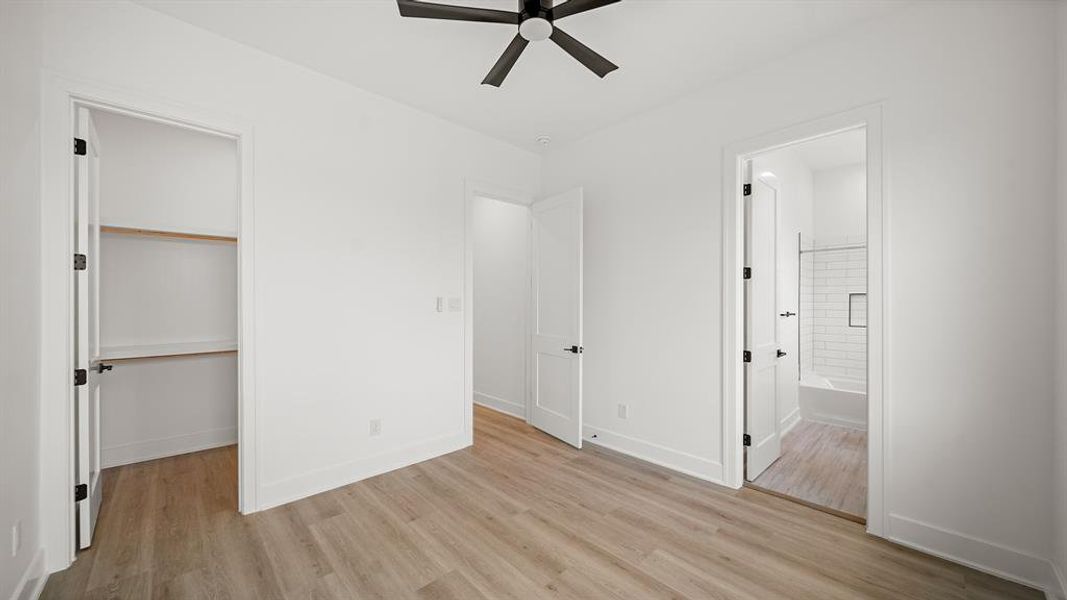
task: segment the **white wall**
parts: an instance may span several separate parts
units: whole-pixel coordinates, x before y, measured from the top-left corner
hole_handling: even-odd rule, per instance
[[[100,335],[102,347],[217,341],[237,341],[237,247],[228,243],[105,234],[101,236],[100,261]]]
[[[103,111],[92,111],[100,141],[102,154],[100,165],[101,195],[100,216],[102,224],[195,232],[219,232],[236,236],[238,175],[237,150],[235,140]]]
[[[1059,5],[1058,32],[1058,126],[1058,214],[1056,279],[1057,283],[1057,321],[1058,343],[1055,355],[1055,367],[1057,378],[1056,405],[1054,423],[1055,443],[1053,481],[1055,488],[1054,562],[1062,591],[1067,596],[1067,2]]]
[[[526,335],[530,276],[529,267],[529,211],[528,207],[477,196],[473,199],[474,287],[474,367],[474,401],[525,419],[527,347]]]
[[[221,354],[153,359],[113,363],[113,370],[102,375],[101,390],[101,463],[104,468],[232,444],[237,441],[237,357],[233,354]]]
[[[821,245],[847,242],[860,239],[866,239],[866,165],[861,163],[828,169],[818,170],[813,173],[814,199],[815,242]]]
[[[812,172],[791,148],[785,148],[756,157],[753,161],[753,174],[757,177],[766,172],[772,173],[779,193],[779,212],[777,266],[778,273],[777,292],[779,314],[787,311],[797,313],[795,317],[778,318],[780,343],[788,358],[779,362],[778,415],[782,432],[789,429],[799,420],[799,405],[798,384],[802,355],[800,321],[801,311],[799,295],[800,265],[798,250],[798,234],[809,240],[813,234],[813,185]],[[810,353],[810,347],[802,351]]]
[[[463,294],[465,179],[474,179],[532,193],[540,186],[537,156],[208,33],[145,8],[120,2],[45,4],[43,61],[47,69],[202,110],[237,117],[254,128],[255,317],[259,505],[266,508],[467,445],[462,313],[436,313],[434,297]],[[370,438],[369,421],[382,418],[382,436]]]
[[[33,589],[43,567],[40,554],[39,477],[39,419],[40,279],[39,261],[40,230],[39,207],[39,91],[36,68],[40,60],[38,7],[1,0],[0,5],[0,107],[0,224],[0,357],[0,495],[0,599]],[[11,553],[12,528],[21,526],[21,546],[14,557]]]
[[[870,103],[883,102],[887,189],[889,338],[887,382],[887,527],[889,537],[1045,584],[1052,547],[1052,458],[1053,330],[1053,283],[1050,277],[1018,277],[1021,263],[1032,273],[1052,273],[1054,252],[1055,84],[1055,5],[1046,2],[925,2],[723,83],[707,88],[547,154],[544,168],[547,193],[583,184],[586,196],[586,339],[585,370],[586,423],[610,433],[615,446],[716,479],[721,475],[721,159],[724,145]],[[1022,165],[1031,175],[1026,194],[1015,193]],[[630,420],[613,416],[616,403],[630,403]]]

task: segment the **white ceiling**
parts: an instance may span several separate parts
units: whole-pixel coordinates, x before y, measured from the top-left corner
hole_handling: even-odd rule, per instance
[[[709,82],[785,55],[797,48],[905,5],[899,0],[629,0],[557,21],[558,26],[621,67],[602,81],[549,41],[530,44],[500,89],[479,84],[516,32],[513,25],[401,18],[394,0],[252,1],[137,0],[142,4],[194,25],[531,150],[537,148],[536,137],[548,134],[555,144],[571,141],[636,113],[650,109]],[[518,0],[450,0],[455,4],[513,10]]]
[[[817,171],[862,163],[866,161],[866,133],[862,128],[820,138],[788,147],[810,170]]]

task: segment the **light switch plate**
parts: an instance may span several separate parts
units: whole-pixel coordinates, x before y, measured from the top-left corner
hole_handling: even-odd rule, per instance
[[[450,312],[462,312],[463,308],[462,302],[462,298],[458,297],[448,297],[448,308]]]

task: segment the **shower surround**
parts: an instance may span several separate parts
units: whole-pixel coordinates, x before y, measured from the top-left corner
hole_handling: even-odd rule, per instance
[[[866,240],[860,236],[834,239],[802,240],[800,266],[800,326],[801,374],[815,374],[832,379],[866,381],[866,301],[867,281]]]

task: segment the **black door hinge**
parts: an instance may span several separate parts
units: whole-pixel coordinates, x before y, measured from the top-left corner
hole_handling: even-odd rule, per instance
[[[751,444],[751,437],[750,435],[746,433],[747,434],[743,434],[743,445],[747,447],[752,445]]]
[[[74,138],[74,154],[79,156],[83,156],[87,154],[87,145],[85,140],[80,138]]]
[[[87,382],[87,371],[84,369],[76,369],[74,372],[74,385],[77,386],[85,385]]]
[[[85,254],[75,253],[73,261],[74,270],[79,271],[87,269],[87,258]]]
[[[752,192],[752,187],[750,183],[745,183],[747,184],[743,184],[743,190],[742,188],[743,196],[750,196]]]
[[[743,270],[743,279],[748,280],[752,278],[752,271],[751,267],[744,267]]]
[[[88,489],[87,484],[79,484],[74,486],[74,496],[75,502],[85,500],[88,496]]]
[[[747,350],[743,350],[743,362],[748,363],[750,363],[752,359],[751,352]]]

